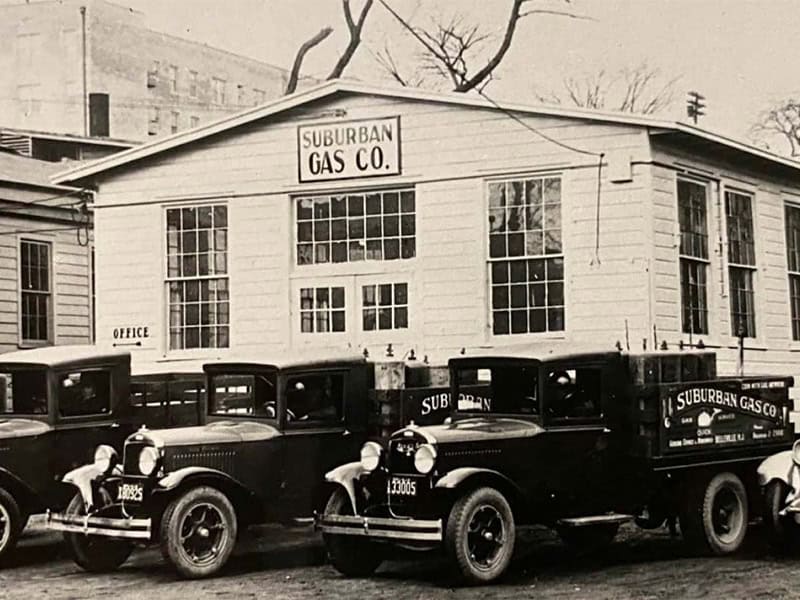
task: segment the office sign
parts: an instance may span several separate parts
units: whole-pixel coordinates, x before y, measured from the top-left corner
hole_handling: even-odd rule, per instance
[[[375,119],[344,121],[298,126],[298,170],[300,182],[311,182],[399,175],[401,171],[400,136],[400,116]]]

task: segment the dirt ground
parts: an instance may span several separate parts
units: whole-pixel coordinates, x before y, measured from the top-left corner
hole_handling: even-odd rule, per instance
[[[249,532],[222,576],[208,581],[179,581],[154,549],[138,550],[118,572],[106,575],[85,574],[64,555],[58,537],[35,522],[20,544],[19,549],[0,573],[0,598],[111,598],[186,599],[263,597],[294,600],[309,598],[410,599],[456,598],[460,600],[509,598],[568,599],[659,599],[663,598],[744,599],[800,598],[800,557],[776,557],[769,551],[758,528],[751,529],[744,549],[738,556],[725,558],[693,558],[679,540],[671,538],[666,530],[644,533],[632,527],[623,529],[614,544],[600,556],[572,560],[564,546],[548,533],[538,530],[522,532],[512,569],[503,581],[490,587],[461,589],[450,586],[442,558],[432,554],[409,553],[385,563],[371,579],[346,580],[325,563],[322,543],[310,527],[291,528],[267,527]]]

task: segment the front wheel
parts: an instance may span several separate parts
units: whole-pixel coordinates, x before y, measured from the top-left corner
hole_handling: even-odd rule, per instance
[[[0,562],[13,550],[24,527],[24,523],[19,506],[13,496],[0,487]]]
[[[369,540],[353,536],[333,534],[322,534],[330,562],[339,572],[348,577],[364,577],[372,574],[380,565],[383,561],[383,548]],[[353,511],[350,500],[345,490],[339,486],[333,493],[329,499],[325,508],[324,515],[352,515]]]
[[[212,487],[202,486],[191,489],[175,499],[168,505],[162,518],[160,533],[160,543],[162,554],[167,561],[172,564],[183,577],[194,579],[207,577],[215,574],[225,565],[233,550],[237,533],[237,520],[235,511],[231,503],[223,493]]]
[[[748,522],[748,501],[745,488],[739,476],[729,472],[715,474],[711,479],[701,478],[689,486],[680,520],[681,531],[687,542],[694,548],[702,552],[717,555],[723,555],[732,553],[739,549],[744,540]]]
[[[768,540],[773,548],[783,552],[796,549],[800,540],[800,527],[791,515],[779,515],[786,506],[786,499],[790,490],[789,486],[781,480],[773,480],[766,487],[764,493],[764,512],[762,516],[767,532]]]
[[[94,535],[88,535],[77,533],[65,532],[63,536],[69,553],[73,559],[80,567],[89,572],[108,572],[116,569],[124,563],[130,555],[134,547],[130,542]],[[83,497],[78,492],[72,499],[66,509],[66,514],[70,516],[85,516],[86,512]]]
[[[445,538],[445,547],[460,579],[467,584],[481,584],[490,582],[498,578],[505,572],[512,558],[515,540],[515,525],[511,508],[502,494],[494,488],[483,487],[470,492],[459,498],[452,508],[447,523]]]

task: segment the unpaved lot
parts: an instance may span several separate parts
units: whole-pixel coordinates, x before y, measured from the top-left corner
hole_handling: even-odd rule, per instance
[[[502,583],[490,587],[461,589],[450,587],[442,559],[434,555],[412,553],[386,563],[372,579],[346,580],[324,562],[324,551],[318,536],[308,527],[288,529],[268,526],[249,533],[223,576],[208,581],[178,581],[154,549],[138,551],[118,572],[107,575],[87,575],[65,557],[57,536],[35,524],[6,568],[0,571],[0,598],[132,598],[198,600],[205,598],[235,598],[264,597],[294,600],[306,598],[419,599],[451,598],[460,600],[508,598],[569,599],[623,599],[698,598],[727,600],[733,598],[800,598],[800,558],[778,558],[769,552],[757,527],[753,529],[741,555],[725,558],[700,558],[690,556],[678,538],[673,540],[665,530],[647,534],[632,528],[624,529],[613,545],[600,556],[572,560],[564,547],[550,534],[536,530],[523,533],[512,569]]]

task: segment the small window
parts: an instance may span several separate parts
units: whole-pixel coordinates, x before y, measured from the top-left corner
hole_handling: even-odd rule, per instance
[[[174,65],[170,65],[168,68],[169,86],[170,93],[177,94],[178,90],[178,67]]]
[[[48,410],[47,401],[47,375],[45,371],[36,370],[0,373],[0,414],[35,415],[47,414]]]
[[[198,87],[197,89],[198,77],[198,71],[189,70],[189,96],[193,98],[197,98]]]
[[[277,412],[275,384],[275,375],[241,375],[218,375],[213,377],[209,398],[209,414],[221,416],[243,416],[254,415],[275,419]]]
[[[344,375],[340,373],[333,374],[314,374],[289,379],[286,388],[287,422],[323,424],[333,424],[340,423],[343,419],[343,405]]]
[[[23,343],[45,343],[50,340],[51,332],[52,292],[50,258],[51,247],[49,243],[27,240],[22,240],[20,245],[21,307],[21,337]]]
[[[383,284],[362,286],[362,325],[364,331],[408,329],[408,285],[404,283],[387,283]]]
[[[301,332],[310,333],[345,332],[345,287],[319,287],[317,288],[301,288],[300,293],[300,308]]]
[[[195,116],[191,116],[190,119],[190,127],[194,128],[198,126],[199,124],[199,117]]]
[[[179,132],[179,112],[175,111],[171,111],[171,118],[170,129],[173,134]]]
[[[549,372],[545,384],[547,414],[554,419],[582,419],[599,417],[602,413],[601,398],[601,368],[591,368],[565,369],[555,369]]]
[[[108,414],[111,408],[110,403],[111,396],[110,373],[106,371],[85,371],[83,372],[72,372],[63,374],[59,377],[58,394],[58,400],[59,412],[62,417],[82,416]]]

